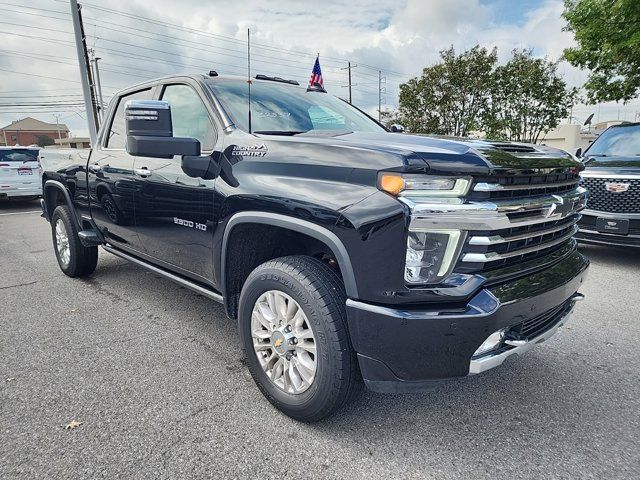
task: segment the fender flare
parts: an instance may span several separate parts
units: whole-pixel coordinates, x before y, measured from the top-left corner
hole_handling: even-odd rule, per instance
[[[53,188],[57,189],[62,192],[66,203],[69,208],[70,209],[78,231],[82,230],[80,223],[78,219],[74,205],[68,190],[62,182],[58,181],[49,179],[44,182],[43,195],[44,207],[46,210],[45,214],[48,219],[52,219],[53,211],[47,201],[47,191]]]
[[[226,272],[227,242],[234,227],[246,223],[254,223],[271,225],[295,231],[309,236],[327,245],[335,256],[341,271],[347,296],[355,299],[359,298],[352,264],[348,253],[342,241],[332,232],[326,228],[305,220],[276,213],[253,211],[245,211],[234,214],[227,223],[223,236],[221,252],[221,277],[222,291],[226,295]]]

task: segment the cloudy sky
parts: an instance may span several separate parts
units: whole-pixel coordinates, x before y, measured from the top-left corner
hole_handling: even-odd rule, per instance
[[[105,100],[121,87],[166,74],[215,70],[222,74],[245,75],[247,28],[251,30],[253,73],[264,73],[307,82],[316,52],[320,54],[326,88],[335,95],[347,97],[347,62],[352,61],[353,100],[355,104],[371,112],[377,108],[379,70],[382,78],[382,104],[391,107],[397,105],[398,85],[438,60],[438,51],[452,45],[459,51],[480,44],[488,47],[497,46],[502,62],[513,48],[533,48],[535,55],[558,59],[565,48],[573,43],[571,33],[563,32],[562,1],[483,0],[363,0],[310,2],[282,0],[263,1],[171,0],[89,0],[81,2],[88,44],[100,59],[100,69]],[[76,135],[87,134],[68,2],[63,0],[34,0],[27,3],[10,0],[1,3],[3,14],[0,20],[0,127],[27,115],[51,122],[57,117]],[[592,112],[601,120],[620,118],[633,121],[640,110],[640,103],[636,101],[626,105],[577,106],[572,114],[581,122]],[[560,71],[570,85],[581,86],[587,74],[561,62]]]

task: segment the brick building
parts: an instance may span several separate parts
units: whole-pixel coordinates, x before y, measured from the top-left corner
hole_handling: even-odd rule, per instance
[[[62,124],[47,123],[27,116],[26,118],[12,122],[11,124],[0,129],[0,145],[5,145],[12,146],[16,144],[26,146],[36,144],[38,137],[45,136],[54,141],[59,138],[67,138],[69,135],[69,131],[66,125]]]

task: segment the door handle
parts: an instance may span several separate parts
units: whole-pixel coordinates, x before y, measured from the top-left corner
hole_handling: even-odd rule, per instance
[[[102,166],[98,164],[90,164],[88,168],[90,172],[94,173],[98,173],[102,171]]]
[[[143,168],[135,168],[134,171],[136,174],[142,177],[148,177],[153,172],[146,167],[141,167]]]

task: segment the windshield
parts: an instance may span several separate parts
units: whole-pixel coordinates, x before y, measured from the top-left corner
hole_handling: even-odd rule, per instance
[[[602,133],[594,142],[585,154],[588,156],[640,156],[640,125],[631,125],[633,126],[615,127],[611,128]]]
[[[0,150],[0,161],[9,162],[21,162],[21,163],[37,161],[38,150],[28,149],[12,149],[10,150]]]
[[[251,124],[253,133],[284,134],[290,135],[317,130],[329,130],[375,132],[385,131],[382,127],[349,104],[326,93],[318,92],[308,92],[303,88],[271,82],[256,81],[251,84]],[[207,84],[230,115],[236,126],[245,131],[249,131],[248,124],[248,86],[246,81],[218,79]]]

